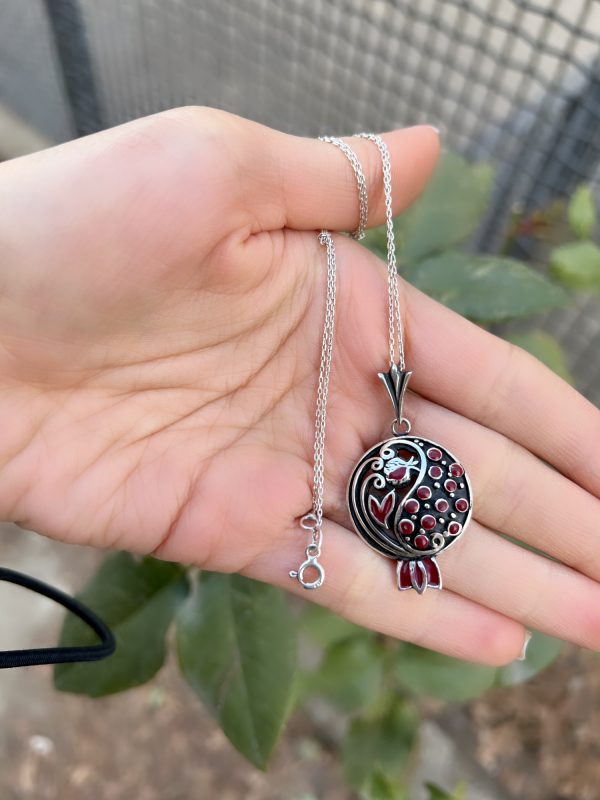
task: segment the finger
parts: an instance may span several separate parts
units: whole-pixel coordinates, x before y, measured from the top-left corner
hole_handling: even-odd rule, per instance
[[[304,230],[323,228],[344,231],[356,230],[359,217],[359,203],[356,179],[350,163],[338,148],[315,139],[302,138],[278,132],[253,123],[245,123],[252,135],[244,140],[244,149],[238,157],[245,194],[251,201],[259,230],[271,230],[286,227]],[[433,170],[439,151],[438,133],[428,125],[387,132],[382,137],[389,148],[392,168],[393,204],[395,214],[407,207],[423,190]],[[381,157],[375,143],[353,137],[346,140],[359,158],[367,182],[369,201],[368,225],[383,224],[385,217]]]
[[[490,528],[509,534],[600,581],[600,555],[597,544],[597,521],[600,517],[600,501],[578,485],[551,468],[520,446],[503,436],[448,410],[417,396],[408,395],[406,407],[415,430],[426,437],[443,441],[465,464],[473,486],[475,502],[474,513],[478,521]]]
[[[410,287],[406,285],[405,300],[409,363],[416,367],[412,385],[420,394],[442,403],[447,407],[505,435],[553,465],[596,496],[600,498],[600,412],[580,394],[530,354],[480,328]]]
[[[600,413],[598,409],[531,355],[477,326],[405,283],[401,282],[408,369],[414,370],[410,386],[421,395],[506,436],[531,451],[596,496],[600,498]],[[344,391],[350,390],[373,411],[360,419],[365,436],[373,436],[386,418],[386,400],[376,373],[387,366],[387,292],[384,266],[378,258],[354,241],[339,236],[337,246],[340,277],[340,315],[337,340],[338,381],[346,384]]]
[[[600,650],[600,584],[564,565],[522,548],[493,533],[473,520],[464,536],[440,560],[445,586],[470,600],[486,606],[531,628],[593,650]]]
[[[279,585],[329,608],[356,623],[382,633],[460,658],[482,663],[497,665],[508,663],[518,657],[523,647],[525,632],[521,625],[476,603],[448,591],[428,591],[420,596],[415,592],[399,592],[395,585],[395,564],[373,552],[360,541],[357,536],[336,523],[326,521],[324,528],[324,548],[322,560],[326,570],[326,581],[317,591],[307,591],[288,576],[291,569],[295,569],[303,559],[304,544],[299,538],[296,530],[277,540],[270,550],[261,552],[245,571],[250,577]]]

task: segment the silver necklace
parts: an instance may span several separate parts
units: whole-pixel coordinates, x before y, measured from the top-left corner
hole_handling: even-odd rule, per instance
[[[388,149],[381,137],[373,134],[357,134],[377,145],[381,157],[384,187],[387,239],[389,350],[390,370],[378,373],[392,402],[395,414],[391,427],[392,437],[377,443],[365,452],[355,465],[348,484],[347,503],[353,525],[360,538],[375,551],[396,562],[396,580],[399,591],[414,589],[421,595],[427,587],[442,589],[442,579],[436,556],[456,541],[464,532],[472,515],[472,491],[464,467],[448,450],[432,440],[410,435],[411,423],[403,414],[404,398],[412,372],[406,370],[403,328],[398,286],[392,206],[391,162]],[[306,550],[306,559],[298,571],[289,573],[308,589],[318,588],[325,580],[325,571],[319,560],[322,542],[323,488],[326,412],[334,333],[336,274],[335,248],[330,233],[322,230],[319,241],[327,247],[327,297],[317,401],[313,495],[313,510],[302,518],[301,526],[311,532],[311,540]],[[358,158],[345,142],[328,137],[324,140],[338,146],[349,160],[355,173],[359,190],[359,225],[354,238],[362,234],[368,216],[366,184]],[[311,581],[305,573],[310,569],[316,570],[316,577]]]

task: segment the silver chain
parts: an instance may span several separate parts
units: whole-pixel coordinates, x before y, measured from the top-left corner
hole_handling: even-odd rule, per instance
[[[401,371],[405,371],[405,362],[403,326],[399,296],[394,226],[393,222],[392,193],[391,162],[388,147],[380,136],[370,133],[359,133],[357,137],[367,139],[375,143],[379,150],[382,164],[385,205],[387,238],[388,293],[389,303],[389,346],[390,366],[397,363]]]
[[[324,230],[319,235],[319,243],[326,247],[327,263],[327,277],[326,302],[316,406],[315,425],[314,460],[313,512],[316,519],[316,526],[320,529],[322,525],[323,513],[325,439],[326,429],[327,403],[330,379],[331,364],[333,351],[337,284],[336,277],[336,259],[334,243],[330,233]]]
[[[354,172],[357,184],[359,200],[359,222],[356,230],[350,234],[354,239],[360,240],[365,237],[365,232],[368,216],[368,192],[366,180],[359,160],[354,152],[347,143],[337,137],[327,136],[321,136],[318,140],[332,144],[341,150],[348,160]]]
[[[326,247],[327,265],[326,290],[326,300],[316,404],[315,423],[313,482],[313,506],[311,511],[300,519],[301,527],[310,532],[310,540],[305,552],[305,560],[298,569],[290,572],[290,577],[298,580],[305,589],[317,589],[325,580],[325,570],[318,560],[321,554],[324,486],[326,423],[327,417],[327,405],[334,340],[337,281],[336,259],[334,242],[329,231],[323,230],[319,235],[319,243]],[[312,580],[304,575],[308,569],[316,570],[316,577]]]
[[[316,404],[313,481],[313,506],[311,511],[300,519],[301,527],[310,532],[310,539],[305,551],[305,560],[297,570],[290,571],[290,577],[298,580],[305,589],[318,589],[325,580],[325,570],[319,561],[322,545],[322,536],[327,405],[334,340],[337,281],[337,268],[334,242],[329,231],[324,230],[319,233],[319,241],[326,249],[327,263],[326,300]],[[391,163],[388,149],[381,137],[367,133],[356,135],[374,142],[379,150],[382,162],[386,217],[388,273],[390,363],[394,365],[397,345],[398,363],[401,370],[405,368],[403,333],[399,296],[394,234],[392,204]],[[344,153],[352,166],[357,182],[359,197],[359,226],[352,236],[357,239],[363,238],[368,216],[368,194],[363,170],[355,153],[344,141],[333,137],[321,137],[321,140],[335,145]],[[317,573],[312,580],[304,574],[311,568]]]

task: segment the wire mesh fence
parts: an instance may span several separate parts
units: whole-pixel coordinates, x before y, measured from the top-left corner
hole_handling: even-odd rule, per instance
[[[348,132],[428,122],[441,126],[445,147],[476,159],[489,159],[499,167],[491,210],[477,237],[476,247],[491,251],[498,248],[513,207],[534,208],[569,194],[581,182],[590,182],[600,196],[600,0],[356,0],[102,0],[4,0],[0,10],[0,99],[53,139],[62,140],[180,104],[195,103],[218,106],[284,130],[307,135]],[[597,302],[583,299],[576,310],[553,316],[551,323],[566,340],[580,388],[600,403],[600,327]]]

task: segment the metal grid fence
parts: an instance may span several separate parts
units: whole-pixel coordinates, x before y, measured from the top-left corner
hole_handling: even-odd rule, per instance
[[[494,201],[475,245],[491,251],[498,247],[513,206],[536,207],[571,192],[579,182],[590,181],[600,196],[600,0],[308,0],[101,0],[4,0],[0,8],[0,99],[53,139],[61,140],[172,106],[189,103],[216,105],[282,129],[309,135],[431,122],[441,127],[445,146],[475,159],[489,159],[499,166]],[[557,328],[567,343],[580,387],[600,403],[600,326],[597,302],[583,299],[577,311],[553,316],[546,324]]]

